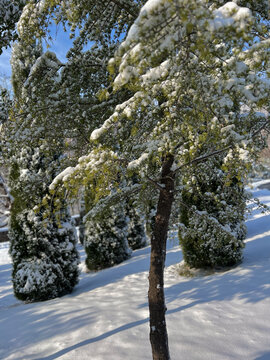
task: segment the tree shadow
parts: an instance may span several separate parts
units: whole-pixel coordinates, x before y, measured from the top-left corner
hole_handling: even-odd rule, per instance
[[[150,247],[134,251],[130,259],[114,267],[95,273],[83,274],[79,285],[75,288],[74,292],[60,300],[64,308],[54,308],[54,302],[60,299],[47,301],[44,307],[42,303],[13,305],[12,312],[8,308],[1,312],[0,327],[9,333],[5,337],[9,342],[0,345],[0,358],[5,358],[14,353],[14,347],[17,355],[19,349],[32,345],[36,338],[38,343],[48,339],[52,339],[57,335],[63,336],[68,332],[80,330],[85,326],[94,326],[98,319],[95,304],[78,308],[78,297],[87,292],[116,283],[129,275],[139,274],[144,272],[148,272]],[[263,236],[253,241],[247,242],[244,262],[238,267],[223,273],[217,273],[211,276],[184,279],[179,276],[179,282],[169,285],[165,290],[168,308],[167,315],[179,312],[197,305],[217,301],[230,300],[236,297],[252,303],[256,303],[270,296],[269,280],[270,272],[270,236]],[[64,345],[62,349],[50,355],[44,353],[44,357],[35,358],[38,360],[54,360],[74,350],[90,344],[99,342],[114,335],[147,323],[149,319],[145,318],[127,323],[124,319],[122,325],[98,335],[69,346]],[[166,262],[166,266],[175,265],[181,261],[181,249],[169,247]],[[255,359],[260,360],[270,359],[268,352]],[[3,277],[7,280],[8,267],[3,266]],[[177,304],[181,303],[185,304],[172,308],[173,303],[177,298]],[[139,308],[146,307],[147,303],[139,304]],[[23,334],[22,339],[18,339],[18,334]],[[252,220],[260,224],[259,218]],[[186,300],[190,301],[187,305]],[[112,302],[111,306],[115,306]]]
[[[48,306],[42,309],[40,307],[41,303],[29,304],[19,304],[13,306],[1,313],[0,328],[5,330],[4,342],[0,337],[0,360],[10,356],[14,353],[18,354],[18,349],[22,349],[33,344],[36,341],[41,342],[47,339],[51,339],[58,334],[64,335],[65,333],[74,331],[91,323],[95,323],[96,319],[96,314],[92,306],[76,309],[76,303],[73,308],[63,309],[59,312],[59,308],[54,309],[50,306],[55,301],[53,300],[45,302]],[[16,359],[19,358],[16,354]],[[25,359],[23,356],[21,359]]]
[[[149,322],[149,318],[148,318],[136,321],[123,325],[117,328],[102,334],[93,338],[88,339],[80,342],[74,345],[68,347],[48,356],[41,358],[35,360],[53,360],[58,358],[70,352],[79,348],[102,340],[121,332]]]
[[[179,276],[180,282],[166,288],[166,300],[167,304],[173,302],[176,298],[193,300],[197,303],[208,303],[214,301],[232,300],[236,297],[250,303],[256,303],[261,301],[270,297],[270,289],[269,285],[270,271],[270,235],[247,243],[246,246],[243,263],[237,267],[228,271],[202,277],[197,277],[191,278],[187,281],[181,281]]]

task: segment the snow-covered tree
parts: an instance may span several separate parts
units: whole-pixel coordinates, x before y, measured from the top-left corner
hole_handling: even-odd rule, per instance
[[[0,169],[1,167],[0,176],[0,227],[7,226],[8,222],[10,206],[11,206],[12,196],[11,196],[7,181],[8,175],[8,170],[4,158],[3,152],[5,147],[0,136]],[[12,106],[12,101],[9,93],[6,88],[0,87],[0,130],[8,120],[10,110]]]
[[[150,336],[154,359],[169,359],[165,314],[166,309],[164,300],[163,277],[166,249],[166,240],[172,206],[178,185],[177,179],[183,168],[192,177],[195,171],[195,165],[212,157],[224,154],[224,164],[228,163],[230,159],[238,159],[241,166],[245,168],[250,152],[254,151],[254,137],[268,122],[267,117],[258,111],[262,107],[268,110],[269,81],[266,77],[269,66],[267,51],[269,44],[264,25],[256,22],[249,9],[240,7],[234,2],[228,2],[221,6],[216,2],[189,0],[163,1],[163,0],[147,2],[113,59],[109,63],[110,70],[117,75],[114,81],[114,92],[125,87],[133,92],[129,99],[117,106],[114,113],[104,122],[103,126],[92,133],[91,139],[97,144],[96,149],[82,159],[69,178],[62,178],[68,187],[69,181],[80,172],[91,173],[91,177],[98,176],[102,169],[106,170],[106,177],[111,171],[111,178],[120,173],[124,176],[136,173],[139,177],[139,184],[123,188],[120,197],[135,191],[145,191],[151,184],[160,192],[151,242],[151,260],[149,282]],[[110,204],[115,195],[107,192],[108,182],[104,181],[99,193],[110,196],[102,204]],[[101,211],[102,207],[99,203],[95,211]],[[243,114],[243,105],[249,109]]]
[[[267,24],[258,20],[263,8],[250,1],[228,2],[224,1],[174,0],[149,0],[141,10],[139,16],[130,29],[124,42],[120,45],[114,58],[108,64],[114,81],[112,99],[116,100],[119,93],[125,92],[124,101],[120,101],[113,112],[99,129],[93,132],[91,138],[93,142],[89,154],[81,158],[78,165],[59,176],[51,186],[52,191],[60,187],[61,182],[70,189],[85,176],[91,184],[94,178],[98,182],[95,206],[88,214],[89,218],[125,196],[139,192],[141,200],[154,187],[159,193],[151,243],[151,261],[149,282],[150,335],[154,359],[169,359],[169,354],[165,316],[166,311],[163,284],[163,271],[165,262],[167,233],[172,206],[179,183],[178,179],[183,169],[192,177],[196,171],[195,165],[223,153],[225,166],[232,159],[237,158],[244,168],[250,152],[254,150],[254,138],[268,123],[267,116],[258,111],[261,107],[269,111],[269,44]],[[80,23],[83,33],[89,29],[86,38],[100,45],[109,42],[113,35],[111,24],[121,23],[123,12],[130,14],[137,2],[111,1],[107,4],[97,1],[80,2],[75,1],[45,1],[37,9],[32,2],[21,18],[19,28],[24,28],[26,36],[36,30],[41,35],[49,14],[44,9],[56,12],[56,19],[68,19],[72,26]],[[127,185],[125,177],[138,175],[138,184]],[[111,89],[107,89],[99,95],[107,97]],[[243,114],[243,105],[249,110]]]
[[[126,211],[128,219],[127,234],[127,238],[129,246],[132,250],[140,249],[141,248],[145,246],[146,246],[146,239],[144,219],[143,220],[142,212],[139,206],[137,206],[136,201],[128,201],[126,207]]]
[[[12,276],[13,280],[14,293],[17,298],[26,301],[38,301],[50,299],[70,293],[78,280],[78,265],[79,259],[76,247],[76,233],[66,206],[65,201],[61,201],[62,208],[60,212],[55,212],[52,205],[49,219],[43,216],[49,212],[39,204],[49,191],[49,185],[57,173],[57,157],[55,153],[49,158],[45,143],[36,148],[25,145],[19,154],[14,155],[11,163],[10,184],[14,200],[12,204],[9,236],[11,244],[10,249],[13,266]]]
[[[188,266],[197,268],[202,267],[211,267],[230,266],[240,262],[242,259],[242,250],[244,246],[244,240],[246,233],[245,218],[246,202],[248,197],[239,173],[239,169],[235,168],[236,174],[232,174],[230,179],[224,170],[222,170],[222,159],[212,158],[203,163],[199,164],[196,168],[196,172],[192,178],[181,178],[185,183],[181,192],[180,215],[180,220],[181,226],[179,232],[179,237],[185,262]]]
[[[47,96],[50,89],[57,80],[57,70],[59,66],[59,62],[53,54],[49,53],[42,54],[42,50],[39,44],[26,45],[23,41],[13,45],[12,62],[14,99],[9,119],[4,125],[3,145],[10,170],[9,183],[13,200],[11,210],[10,228],[9,235],[11,243],[10,252],[13,264],[13,285],[15,294],[20,300],[31,301],[45,300],[70,293],[78,280],[78,267],[79,257],[76,247],[76,236],[72,221],[67,209],[67,204],[64,198],[59,199],[57,210],[49,194],[49,186],[56,175],[61,171],[64,158],[62,155],[64,150],[62,139],[49,126],[49,122],[41,112],[38,116],[33,110],[35,102],[40,105],[48,104]],[[47,208],[43,202],[45,198],[50,204]],[[54,121],[57,115],[49,120]]]
[[[130,257],[131,251],[128,245],[127,236],[127,221],[123,206],[118,205],[110,209],[100,218],[89,219],[86,223],[85,236],[84,244],[86,253],[86,265],[89,270],[98,270],[118,264]]]

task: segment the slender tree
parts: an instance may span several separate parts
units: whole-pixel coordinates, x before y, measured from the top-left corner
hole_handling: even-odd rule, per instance
[[[268,43],[264,37],[259,41],[253,31],[254,27],[263,34],[266,30],[263,26],[256,23],[250,10],[229,2],[220,7],[205,2],[180,0],[171,2],[159,0],[147,2],[113,60],[109,61],[109,68],[113,71],[120,71],[114,82],[114,90],[125,87],[136,91],[126,102],[117,106],[114,113],[104,122],[103,126],[92,133],[91,139],[97,142],[97,149],[88,155],[74,170],[75,175],[79,170],[86,171],[91,163],[92,174],[102,167],[102,158],[105,167],[113,172],[121,170],[125,174],[139,174],[140,184],[132,188],[126,187],[122,192],[143,191],[152,183],[159,192],[159,196],[151,242],[151,260],[149,281],[150,337],[154,359],[169,359],[169,353],[165,317],[166,308],[164,299],[163,274],[165,260],[167,231],[178,178],[182,168],[189,169],[191,177],[194,165],[214,156],[224,153],[224,164],[229,163],[230,158],[237,158],[244,167],[249,154],[253,149],[253,139],[260,129],[268,124],[267,118],[258,112],[259,107],[268,107],[269,82],[259,75],[267,69],[269,61],[265,54]],[[243,104],[249,109],[243,114]],[[102,207],[98,204],[97,211]]]
[[[152,185],[158,192],[158,200],[151,242],[151,260],[149,282],[150,337],[154,359],[169,359],[169,352],[165,316],[164,286],[163,272],[165,263],[167,230],[180,174],[183,169],[192,177],[195,165],[224,152],[224,165],[229,164],[231,158],[238,158],[243,168],[254,148],[254,139],[261,129],[268,125],[268,118],[257,111],[262,107],[269,111],[269,83],[267,79],[269,66],[267,24],[258,20],[263,7],[253,5],[251,1],[242,1],[241,5],[251,9],[241,7],[234,2],[188,0],[149,0],[142,8],[137,19],[131,27],[125,40],[119,47],[113,60],[108,62],[114,83],[111,96],[115,100],[124,91],[125,95],[101,127],[92,132],[91,138],[93,146],[89,154],[81,158],[78,165],[57,177],[51,187],[52,192],[62,184],[71,189],[75,182],[85,177],[90,183],[95,179],[98,183],[95,201],[96,205],[85,217],[102,211],[123,196],[139,192],[142,199]],[[72,26],[79,23],[84,30],[91,28],[88,39],[99,45],[111,40],[112,32],[106,31],[121,18],[124,10],[134,21],[133,9],[138,5],[129,1],[129,10],[122,2],[110,1],[104,5],[95,1],[87,1],[87,7],[74,1],[65,2],[60,6],[59,2],[45,1],[37,9],[32,2],[21,18],[19,25],[30,33],[35,29],[42,35],[48,14],[44,10],[52,5],[51,12],[55,11],[58,19],[66,13]],[[126,177],[138,175],[138,184],[127,185]],[[30,28],[26,26],[29,16],[33,17]],[[101,95],[107,97],[112,89],[108,88]],[[117,27],[118,31],[118,36],[124,28]],[[92,11],[89,17],[89,4]]]

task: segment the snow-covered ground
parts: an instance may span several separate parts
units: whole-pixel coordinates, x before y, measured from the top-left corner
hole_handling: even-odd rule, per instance
[[[11,266],[8,251],[8,243],[1,243],[0,248],[0,359],[8,359],[24,360],[28,359],[51,360],[56,359],[85,360],[151,360],[151,351],[148,338],[148,311],[147,298],[149,257],[150,247],[134,252],[131,259],[115,267],[94,273],[82,272],[79,283],[71,295],[49,301],[31,304],[24,304],[13,297],[11,282]],[[243,264],[229,271],[202,277],[187,278],[181,277],[175,272],[176,265],[183,259],[176,240],[169,240],[165,281],[166,285],[167,319],[171,356],[173,360],[270,360],[270,215],[264,214],[254,211],[247,220],[248,232]],[[252,193],[270,206],[270,191],[260,190],[255,187]],[[83,250],[79,248],[83,259]]]

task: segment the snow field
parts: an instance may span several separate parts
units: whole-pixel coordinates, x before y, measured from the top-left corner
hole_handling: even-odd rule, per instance
[[[11,267],[8,252],[8,243],[1,243],[0,251],[0,359],[11,360],[51,360],[55,359],[68,360],[123,360],[151,360],[151,350],[149,340],[147,293],[148,287],[149,247],[135,251],[130,259],[115,267],[98,272],[87,273],[82,272],[79,283],[72,294],[49,301],[29,304],[16,300],[13,295],[10,277]],[[270,321],[270,215],[254,211],[247,219],[248,233],[243,263],[237,267],[225,272],[220,272],[207,276],[189,278],[181,277],[176,273],[177,264],[182,260],[181,251],[177,245],[177,239],[169,240],[165,277],[167,312],[167,322],[172,360],[270,360],[270,345],[269,341]],[[260,190],[255,187],[253,194],[270,206],[270,191]],[[82,262],[84,258],[84,250],[79,246]]]

